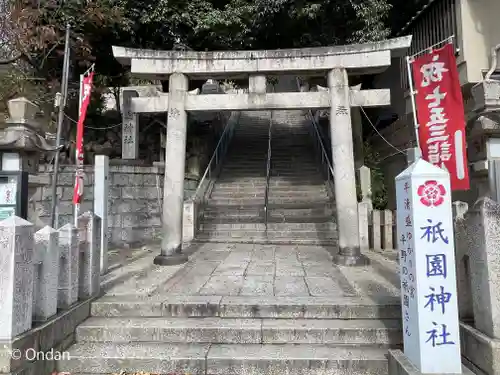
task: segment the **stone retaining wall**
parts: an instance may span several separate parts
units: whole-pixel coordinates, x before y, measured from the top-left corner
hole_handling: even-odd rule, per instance
[[[110,247],[115,247],[127,245],[133,246],[158,241],[161,237],[161,204],[163,197],[164,168],[123,165],[109,165],[109,188],[108,235]],[[58,190],[59,202],[58,206],[59,218],[58,227],[73,221],[73,206],[72,202],[75,173],[75,166],[62,166],[58,179]],[[50,224],[51,196],[51,185],[39,188],[33,199],[35,204],[36,211],[44,223]],[[85,183],[84,198],[80,212],[92,211],[94,195],[93,189],[94,181],[93,166],[85,166]],[[198,181],[186,180],[185,185],[186,196],[190,196],[196,188]],[[52,166],[40,166],[40,173],[52,173]]]

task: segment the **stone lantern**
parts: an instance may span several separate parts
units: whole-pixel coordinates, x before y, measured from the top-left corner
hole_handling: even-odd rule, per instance
[[[1,162],[0,175],[4,178],[3,184],[14,184],[12,178],[19,178],[17,189],[21,188],[19,204],[23,207],[21,215],[38,227],[45,225],[36,214],[33,199],[38,187],[50,185],[50,175],[38,175],[39,160],[43,153],[56,151],[56,149],[46,141],[40,124],[36,118],[38,107],[26,98],[18,98],[8,101],[9,116],[5,123],[0,124],[0,158]],[[10,189],[4,186],[3,191]]]

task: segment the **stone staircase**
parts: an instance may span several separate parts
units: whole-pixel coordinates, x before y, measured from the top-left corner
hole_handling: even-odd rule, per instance
[[[288,374],[299,375],[378,375],[387,374],[387,348],[401,345],[400,308],[397,303],[381,305],[360,298],[268,297],[170,296],[165,302],[160,299],[135,301],[114,297],[103,298],[92,304],[92,316],[77,328],[74,345],[70,349],[70,358],[59,362],[59,370],[75,375],[106,374],[133,374],[142,371],[153,374],[248,375]]]
[[[388,373],[387,348],[400,348],[402,343],[400,298],[388,292],[375,268],[343,269],[332,264],[331,253],[335,251],[336,233],[334,206],[312,154],[313,149],[299,113],[277,113],[273,133],[273,158],[270,197],[269,229],[266,236],[262,211],[264,199],[269,113],[244,113],[220,175],[212,191],[197,238],[202,244],[192,244],[201,247],[191,257],[187,266],[149,295],[107,295],[92,303],[90,317],[76,329],[74,345],[69,349],[70,358],[58,362],[59,370],[77,375],[149,373],[163,375],[384,375]],[[136,279],[161,278],[162,268],[156,267],[152,276],[138,275]],[[286,246],[290,243],[310,246]],[[272,293],[265,294],[268,285]]]
[[[337,239],[336,224],[334,220],[334,204],[329,195],[317,161],[314,157],[313,143],[307,130],[308,123],[302,111],[273,111],[271,174],[269,186],[268,230],[266,234],[265,227],[264,210],[270,112],[243,112],[218,179],[215,184],[205,208],[197,237],[197,241],[266,243],[281,244],[317,244],[336,245]]]

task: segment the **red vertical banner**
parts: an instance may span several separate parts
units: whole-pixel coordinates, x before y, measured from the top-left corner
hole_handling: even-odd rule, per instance
[[[73,203],[78,206],[81,202],[81,198],[83,194],[83,168],[84,154],[83,143],[84,123],[88,106],[90,102],[90,97],[94,72],[92,70],[88,75],[83,78],[82,85],[82,96],[79,116],[77,124],[76,145],[76,172],[74,192]]]
[[[453,44],[449,43],[443,47],[432,51],[413,60],[412,65],[412,70],[415,86],[415,97],[417,113],[419,141],[423,159],[450,172],[451,186],[452,190],[466,190],[470,189],[466,147],[465,118],[463,100]]]

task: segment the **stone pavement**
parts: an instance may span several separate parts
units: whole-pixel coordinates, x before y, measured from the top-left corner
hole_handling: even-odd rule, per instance
[[[279,375],[380,375],[387,374],[387,348],[401,348],[402,340],[399,280],[396,270],[396,252],[365,252],[372,262],[369,266],[354,268],[334,266],[328,248],[317,246],[300,246],[200,243],[185,249],[191,258],[186,264],[172,267],[155,266],[152,261],[158,249],[145,249],[136,252],[135,259],[105,275],[102,285],[106,295],[92,303],[91,316],[76,329],[74,345],[68,349],[71,358],[58,362],[59,370],[77,374],[107,375],[123,371],[127,372],[148,371],[155,374],[189,373],[199,375]]]
[[[397,273],[397,252],[378,252],[371,250],[364,253],[370,260],[369,266],[355,268],[336,266],[332,263],[329,248],[320,246],[281,246],[277,245],[204,243],[193,244],[186,251],[192,253],[188,264],[172,267],[160,267],[152,265],[152,259],[157,253],[157,249],[143,250],[143,256],[120,269],[115,275],[107,277],[104,287],[107,295],[125,295],[146,298],[150,296],[200,296],[299,297],[367,297],[376,302],[380,299],[399,296],[399,277]]]

